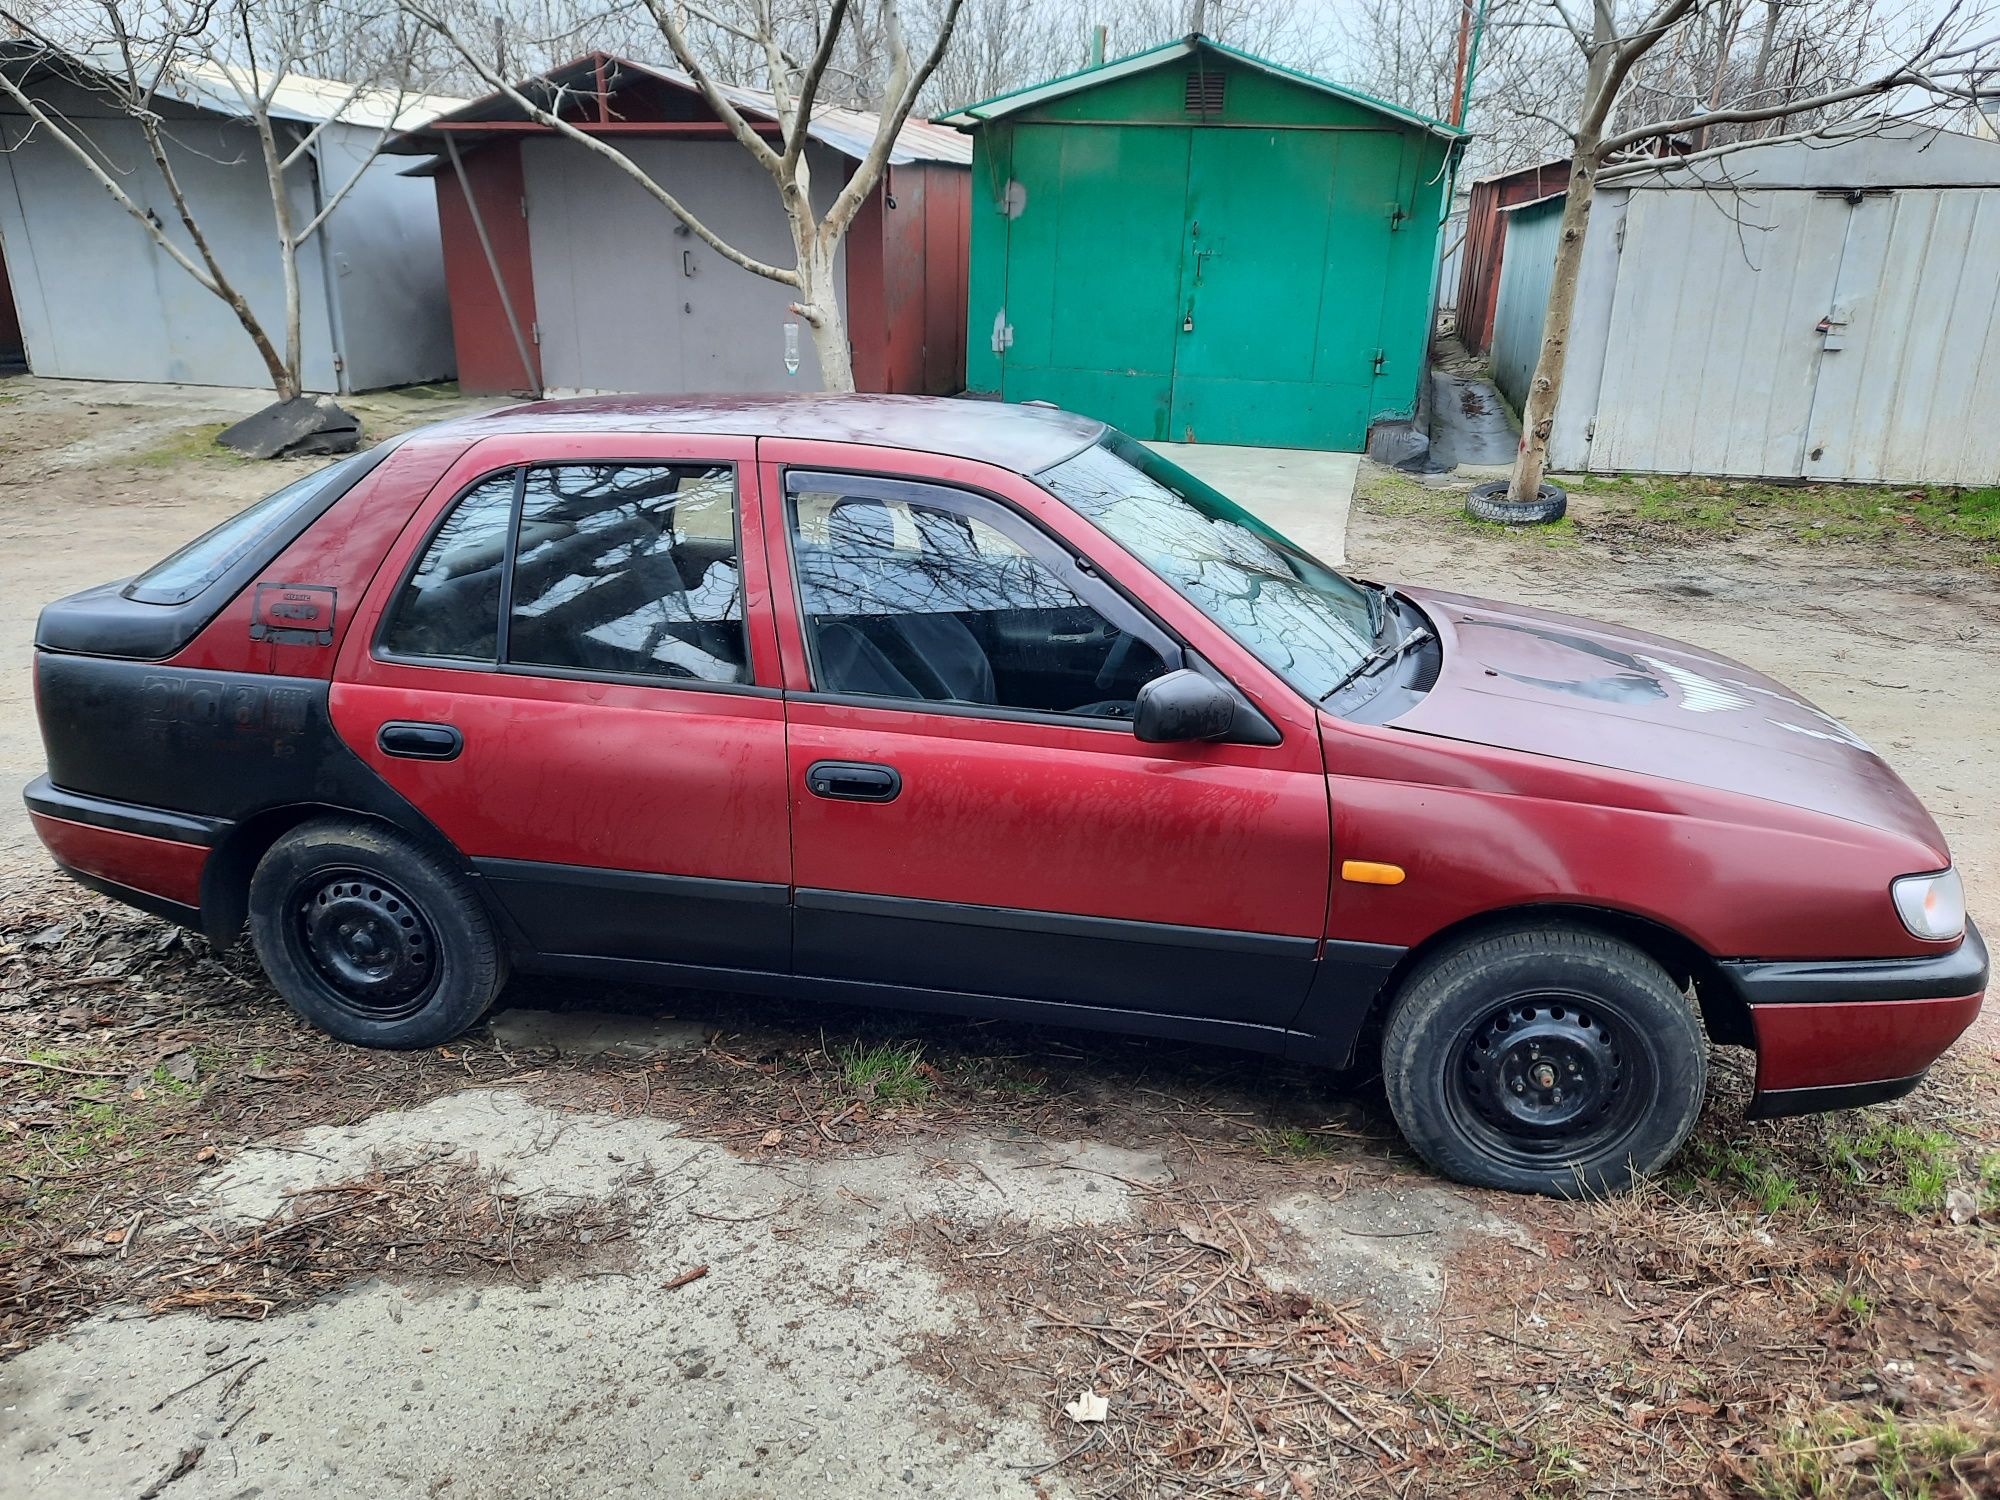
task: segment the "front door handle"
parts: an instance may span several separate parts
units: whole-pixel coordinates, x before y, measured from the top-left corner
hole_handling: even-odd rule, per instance
[[[441,761],[456,760],[463,748],[463,736],[457,728],[444,724],[398,721],[383,723],[378,733],[378,745],[385,754],[405,758]]]
[[[902,778],[894,768],[886,765],[828,760],[812,763],[806,774],[806,786],[811,793],[822,798],[877,803],[893,801],[902,790]]]

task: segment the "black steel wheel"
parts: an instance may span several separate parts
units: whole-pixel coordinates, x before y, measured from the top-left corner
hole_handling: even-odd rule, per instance
[[[1384,1036],[1383,1069],[1392,1110],[1411,1145],[1440,1172],[1477,1185],[1566,1196],[1621,1188],[1666,1163],[1692,1129],[1705,1093],[1706,1044],[1692,1007],[1657,963],[1621,942],[1577,928],[1551,926],[1490,933],[1435,956],[1412,974],[1396,998]]]
[[[392,828],[358,822],[327,820],[304,824],[280,837],[257,865],[250,891],[251,932],[258,956],[279,994],[303,1017],[338,1039],[377,1047],[416,1048],[448,1040],[484,1015],[505,979],[505,964],[487,915],[461,875],[431,852]]]
[[[295,914],[285,933],[297,960],[312,967],[334,1000],[365,1020],[398,1020],[417,1013],[428,1000],[440,973],[435,932],[417,904],[392,882],[375,872],[347,868],[318,869],[296,882],[289,899]]]

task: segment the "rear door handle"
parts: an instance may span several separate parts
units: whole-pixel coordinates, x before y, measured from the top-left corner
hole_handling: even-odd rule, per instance
[[[463,748],[463,736],[457,728],[444,724],[398,721],[383,723],[378,733],[378,745],[385,754],[405,758],[444,761],[457,759]]]
[[[902,778],[894,768],[880,764],[834,761],[817,761],[810,766],[806,774],[806,786],[812,794],[826,799],[881,803],[895,800],[902,788]]]

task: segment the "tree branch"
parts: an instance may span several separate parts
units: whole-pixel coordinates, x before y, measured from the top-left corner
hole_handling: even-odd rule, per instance
[[[701,240],[738,267],[785,285],[799,286],[798,271],[758,261],[722,239],[626,155],[603,140],[590,135],[529,99],[519,88],[498,75],[442,17],[424,8],[420,0],[397,0],[405,11],[455,47],[475,72],[494,91],[502,94],[531,118],[616,165],[658,201]],[[758,145],[768,152],[760,138]]]
[[[897,138],[912,111],[917,98],[940,62],[953,33],[964,0],[949,0],[934,45],[914,75],[908,72],[908,58],[896,0],[883,0],[883,16],[892,52],[890,82],[876,134],[866,158],[859,164],[827,213],[820,232],[836,238],[843,234],[880,177]]]
[[[695,58],[668,0],[645,0],[646,5],[666,39],[678,65],[695,83],[704,100],[728,128],[737,141],[762,165],[777,177],[783,160],[750,125],[733,103],[727,99]]]
[[[848,0],[835,0],[816,52],[802,77],[784,145],[783,165],[787,172],[796,164],[804,147],[817,92],[830,63],[848,8]]]

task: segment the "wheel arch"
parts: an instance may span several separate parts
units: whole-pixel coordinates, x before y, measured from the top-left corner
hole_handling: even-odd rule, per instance
[[[1693,991],[1705,1029],[1714,1043],[1750,1047],[1756,1043],[1748,1008],[1715,959],[1687,935],[1660,921],[1627,911],[1577,902],[1544,902],[1491,910],[1460,919],[1411,948],[1386,976],[1371,1005],[1362,1032],[1377,1031],[1408,978],[1436,954],[1470,940],[1500,932],[1555,925],[1579,928],[1624,942],[1660,964],[1679,987]]]
[[[427,824],[411,824],[348,806],[323,802],[300,802],[269,807],[233,824],[213,849],[202,870],[200,920],[203,934],[217,949],[228,949],[241,936],[248,914],[250,883],[259,863],[274,844],[292,829],[325,817],[391,830],[417,841],[442,857],[470,881],[490,915],[496,915],[490,894],[462,854]]]

